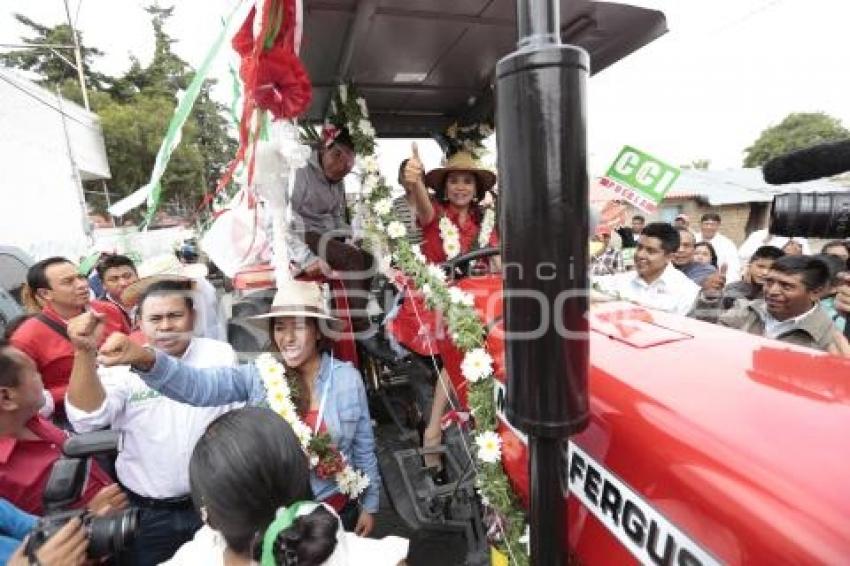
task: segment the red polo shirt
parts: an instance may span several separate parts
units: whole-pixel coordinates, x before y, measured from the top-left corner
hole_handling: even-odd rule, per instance
[[[19,508],[31,514],[43,515],[43,493],[54,462],[61,457],[61,447],[67,434],[40,416],[36,416],[27,423],[27,428],[39,438],[36,440],[22,439],[11,437],[0,437],[0,494]],[[96,463],[92,462],[86,484],[80,502],[74,506],[86,505],[103,487],[114,483],[109,477]]]
[[[442,263],[446,261],[446,255],[443,249],[443,244],[439,226],[440,219],[445,215],[459,228],[461,254],[469,252],[479,235],[479,222],[469,214],[462,226],[459,222],[459,214],[451,205],[444,205],[432,199],[431,203],[434,209],[434,217],[430,223],[421,227],[423,239],[421,246],[422,254],[432,263]],[[488,246],[499,246],[499,240],[495,227],[489,236]]]
[[[69,381],[74,359],[74,350],[69,340],[36,318],[30,318],[15,331],[10,340],[11,344],[25,353],[34,361],[41,375],[45,388],[51,393],[57,410],[63,406],[65,394]],[[88,306],[93,310],[106,315],[103,341],[114,332],[129,334],[130,329],[122,312],[113,304],[104,301],[94,300]],[[43,309],[41,313],[65,327],[68,323],[49,306]]]

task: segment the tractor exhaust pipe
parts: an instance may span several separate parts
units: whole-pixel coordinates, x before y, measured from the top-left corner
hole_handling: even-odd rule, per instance
[[[502,201],[500,227],[503,238],[507,385],[506,414],[511,423],[529,435],[531,564],[565,565],[567,554],[563,450],[566,439],[586,426],[588,418],[587,374],[589,349],[587,336],[588,190],[586,139],[585,83],[589,72],[589,57],[582,48],[560,43],[560,13],[558,0],[517,0],[518,50],[500,60],[496,68],[496,118],[499,155],[499,181]],[[517,337],[538,330],[534,339]]]

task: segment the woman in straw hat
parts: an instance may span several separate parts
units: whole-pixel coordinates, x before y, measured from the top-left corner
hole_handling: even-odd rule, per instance
[[[410,204],[422,229],[422,252],[429,262],[440,263],[479,247],[498,246],[498,239],[492,214],[488,217],[480,205],[486,194],[496,183],[496,174],[481,166],[467,151],[459,151],[448,157],[445,166],[434,169],[424,175],[424,169],[418,154],[418,149],[415,142],[412,147],[412,155],[404,167],[403,184]],[[428,187],[434,190],[434,198],[429,194]]]
[[[236,367],[199,369],[190,367],[160,352],[141,347],[120,334],[113,335],[101,351],[101,362],[105,365],[131,364],[150,387],[175,400],[199,406],[216,406],[240,401],[255,405],[268,406],[290,423],[311,459],[311,486],[315,497],[336,509],[346,527],[364,536],[371,532],[379,503],[380,479],[375,452],[375,444],[364,385],[359,372],[351,364],[335,359],[328,346],[329,324],[337,320],[329,314],[320,287],[313,282],[289,281],[279,287],[269,312],[252,318],[252,322],[269,332],[270,353],[259,356],[255,362]],[[76,325],[75,332],[94,332],[93,328]]]
[[[441,263],[478,248],[500,245],[495,227],[495,214],[492,208],[486,211],[480,204],[497,180],[495,174],[480,165],[470,152],[460,150],[449,156],[444,166],[432,170],[425,175],[415,142],[412,146],[412,155],[404,167],[403,182],[408,200],[422,229],[422,253],[430,263]],[[428,332],[423,333],[417,322],[427,329],[437,327],[438,321],[434,313],[429,312],[420,293],[412,293],[409,300],[404,302],[397,317],[389,326],[399,341],[406,344],[419,340],[426,334],[425,339],[434,342]],[[449,385],[452,374],[443,369],[436,387],[429,420],[423,434],[423,448],[438,446],[442,438],[442,419],[449,402]],[[441,340],[430,351],[439,350],[445,359],[455,360],[461,356],[450,340]],[[461,402],[465,401],[465,385],[458,371],[453,387]],[[425,463],[439,470],[441,466],[439,456],[431,454],[425,456]],[[493,269],[498,269],[498,258],[491,259]],[[433,198],[428,191],[429,187],[435,192]],[[416,336],[406,336],[414,331]]]

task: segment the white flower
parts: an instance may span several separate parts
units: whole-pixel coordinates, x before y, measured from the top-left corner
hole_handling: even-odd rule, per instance
[[[310,457],[309,465],[311,469],[312,468],[316,467],[319,463],[319,458],[317,455],[313,454]]]
[[[448,289],[451,302],[457,304],[461,305],[470,306],[470,307],[474,305],[474,300],[473,296],[456,287],[452,287]]]
[[[442,282],[446,281],[447,277],[443,269],[438,266],[430,263],[427,267],[427,271],[430,276]]]
[[[340,100],[342,103],[346,103],[347,99],[348,92],[347,89],[347,85],[343,84],[342,83],[339,87],[339,94]]]
[[[360,109],[363,116],[366,117],[369,115],[365,99],[361,97],[360,97],[358,98],[357,99],[357,103]]]
[[[526,549],[526,553],[530,554],[530,526],[527,524],[524,533],[517,541],[524,544]]]
[[[414,257],[421,263],[427,263],[427,259],[424,255],[421,250],[421,246],[419,244],[411,245],[411,251]]]
[[[389,198],[385,198],[380,200],[379,200],[373,204],[373,209],[375,213],[381,216],[387,215],[391,212],[392,208],[392,200]]]
[[[501,459],[501,448],[502,440],[496,432],[492,431],[486,431],[475,436],[475,442],[477,446],[477,455],[480,460],[487,463],[498,463]]]
[[[491,504],[489,500],[483,491],[479,489],[478,493],[481,500],[482,504],[489,507]]]
[[[358,122],[357,129],[366,136],[370,138],[374,137],[375,131],[371,123],[368,119],[364,118]]]
[[[363,192],[368,196],[377,188],[378,180],[375,175],[367,175],[364,180],[361,186]]]
[[[432,290],[430,284],[424,284],[421,289],[421,291],[426,298],[431,298],[432,294]]]
[[[444,251],[446,255],[449,259],[453,258],[459,254],[461,250],[460,245],[457,241],[449,240],[444,243]]]
[[[370,155],[363,158],[363,165],[367,173],[374,175],[377,175],[379,169],[377,160],[374,156]]]
[[[399,221],[393,221],[388,224],[386,232],[388,236],[392,239],[396,239],[406,236],[407,231],[403,223]]]
[[[336,475],[336,480],[338,484],[340,492],[353,498],[355,498],[367,488],[370,482],[367,476],[361,472],[355,470],[347,465],[343,470]]]
[[[466,353],[461,366],[462,373],[467,380],[471,382],[477,382],[486,377],[492,374],[492,369],[493,359],[484,348],[476,348]]]

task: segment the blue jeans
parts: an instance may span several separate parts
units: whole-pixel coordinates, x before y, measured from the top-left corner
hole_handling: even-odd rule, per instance
[[[195,533],[202,525],[200,518],[193,507],[182,509],[165,509],[145,507],[139,507],[139,525],[135,539],[129,550],[130,559],[129,563],[135,566],[153,566],[170,559],[183,544],[192,539]]]

